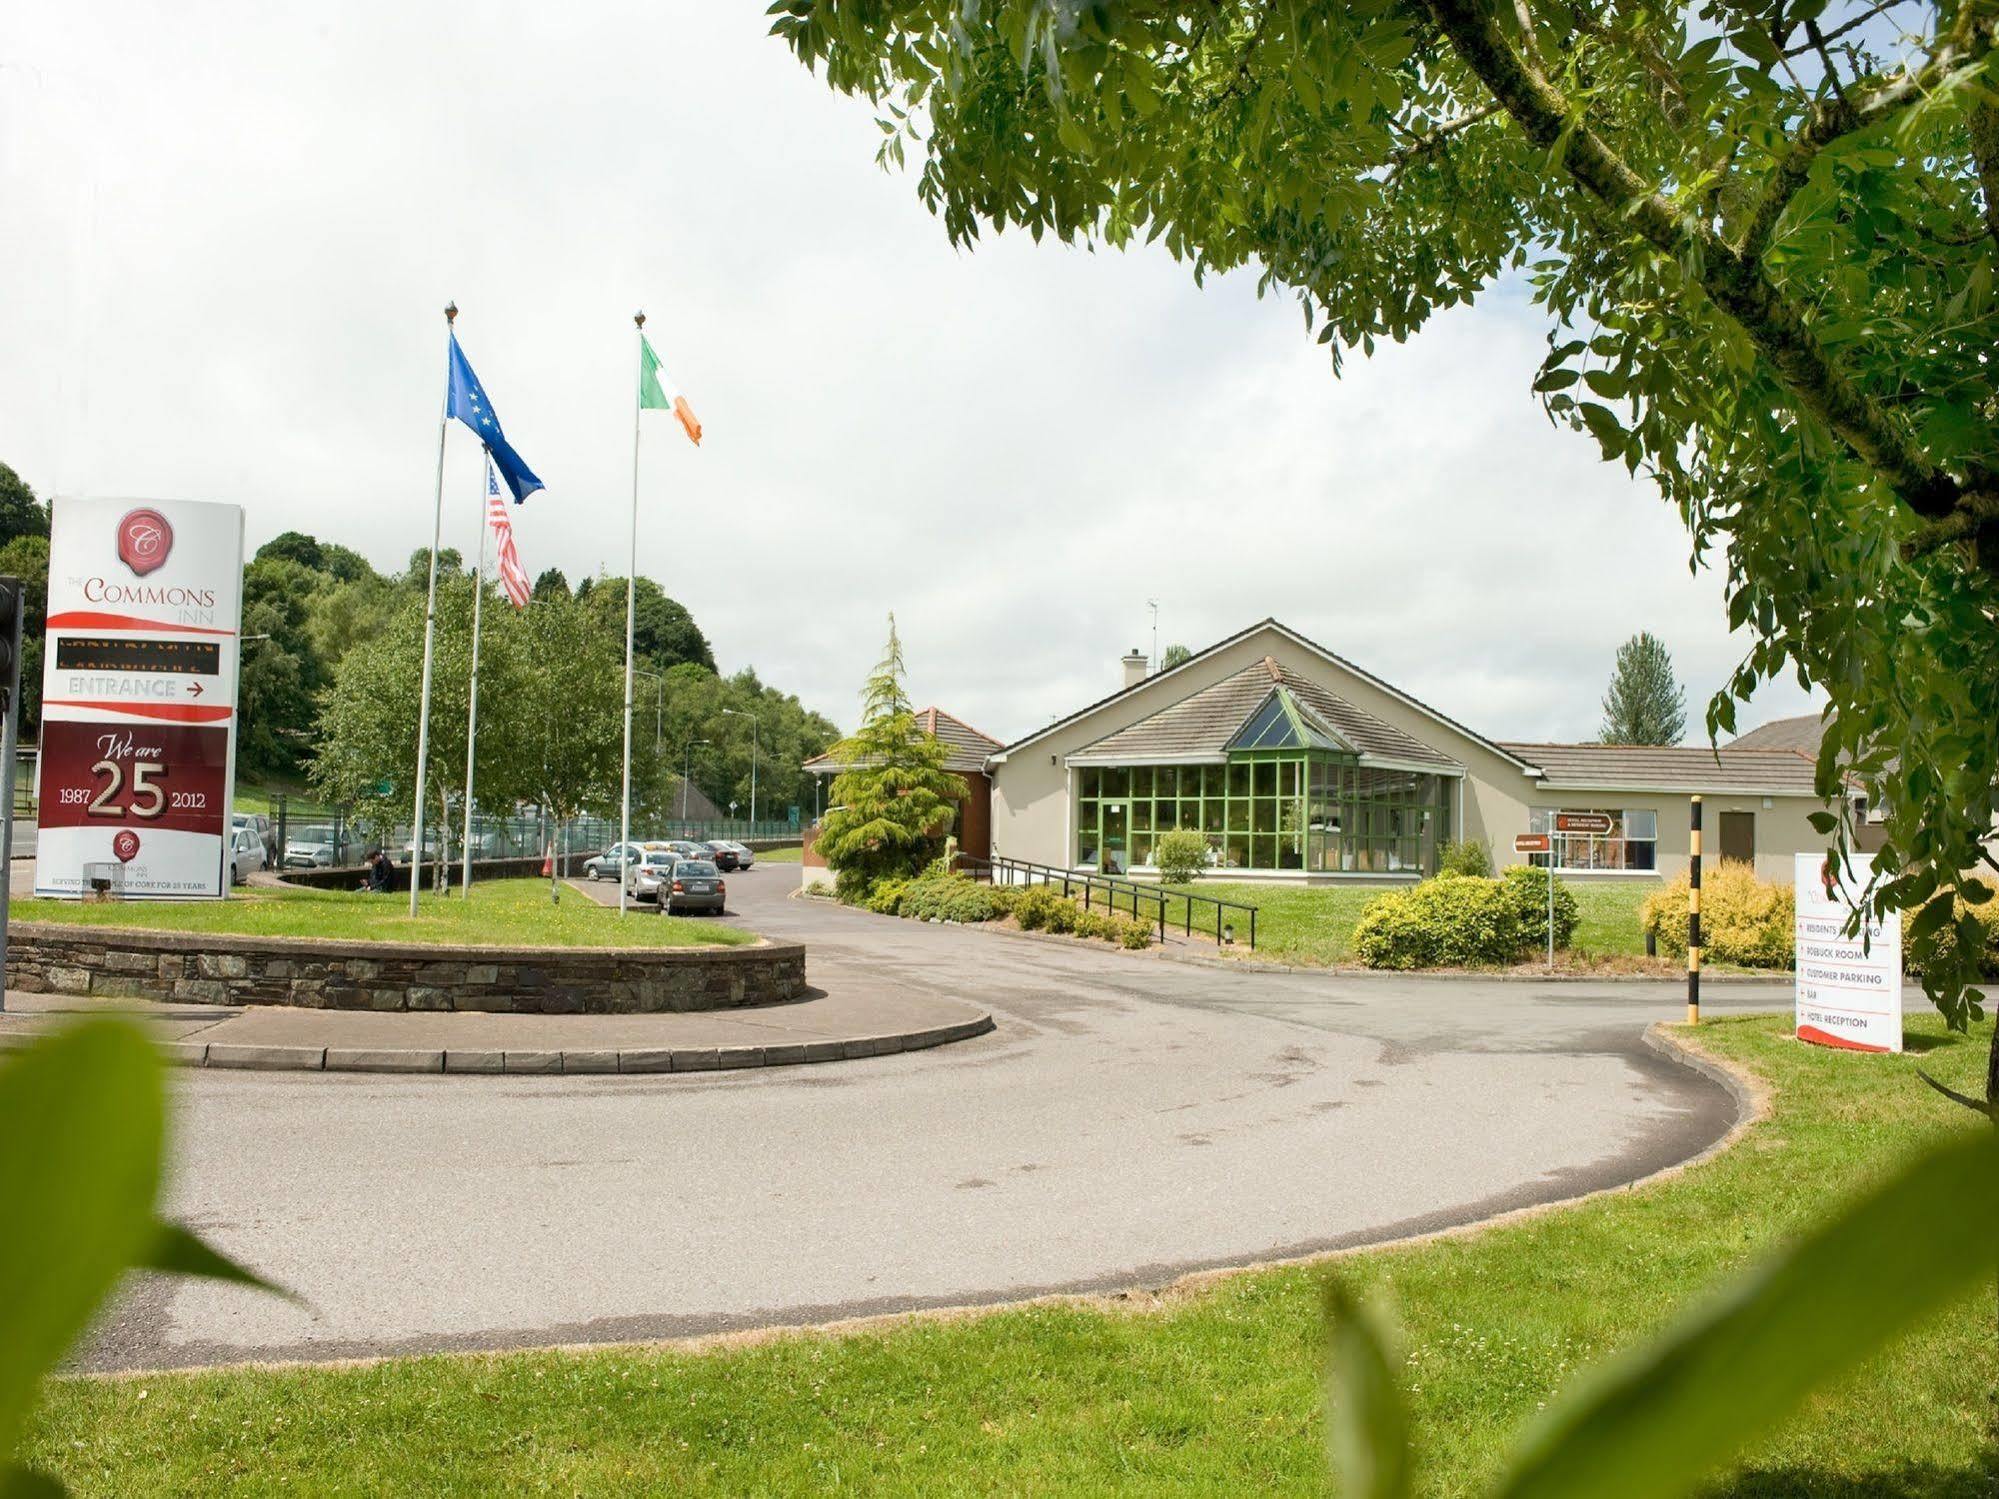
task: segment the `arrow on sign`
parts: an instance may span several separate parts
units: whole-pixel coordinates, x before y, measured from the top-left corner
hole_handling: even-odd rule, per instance
[[[198,697],[203,694],[204,689],[198,681],[189,684],[188,693],[191,696]]]

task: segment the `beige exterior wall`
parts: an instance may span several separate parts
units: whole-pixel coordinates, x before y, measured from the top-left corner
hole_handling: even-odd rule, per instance
[[[1014,751],[992,768],[992,846],[995,854],[1067,868],[1075,857],[1072,818],[1077,773],[1066,766],[1067,757],[1269,656],[1465,766],[1460,798],[1452,810],[1452,838],[1484,840],[1499,866],[1525,861],[1512,853],[1514,835],[1528,831],[1530,808],[1648,808],[1658,812],[1658,875],[1668,878],[1688,865],[1690,795],[1670,792],[1542,790],[1515,762],[1362,675],[1347,670],[1268,625],[1215,653],[1148,680],[1143,686]],[[1704,793],[1707,858],[1715,858],[1722,810],[1754,813],[1758,873],[1765,879],[1790,879],[1792,853],[1822,846],[1806,818],[1819,804],[1809,797],[1771,797]],[[1318,882],[1396,883],[1394,875],[1282,875],[1278,879]],[[1607,874],[1585,878],[1626,879],[1644,876]],[[1106,662],[1106,687],[1116,680]]]

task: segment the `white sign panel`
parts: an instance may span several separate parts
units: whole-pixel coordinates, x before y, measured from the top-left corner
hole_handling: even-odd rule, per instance
[[[1903,1050],[1901,918],[1898,912],[1881,921],[1870,915],[1859,932],[1849,937],[1845,928],[1863,887],[1850,867],[1835,872],[1826,854],[1795,855],[1796,1032],[1801,1040],[1844,1049],[1895,1053]]]
[[[222,898],[228,892],[242,583],[243,515],[239,506],[179,501],[58,500],[52,506],[35,893],[73,897],[116,886],[129,898]]]

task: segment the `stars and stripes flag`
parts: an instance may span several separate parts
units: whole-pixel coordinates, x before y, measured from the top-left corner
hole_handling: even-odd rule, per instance
[[[510,601],[517,607],[525,607],[531,598],[532,585],[520,561],[514,540],[507,500],[502,492],[489,454],[487,466],[488,488],[487,516],[496,539],[497,572],[500,584]]]

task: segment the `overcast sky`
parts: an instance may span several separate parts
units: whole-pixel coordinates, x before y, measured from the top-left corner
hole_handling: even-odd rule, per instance
[[[766,34],[761,2],[451,6],[352,0],[337,6],[69,2],[0,11],[0,449],[39,493],[222,499],[245,506],[251,547],[290,527],[355,546],[386,570],[429,541],[446,303],[457,300],[460,336],[514,443],[549,485],[515,515],[528,571],[625,571],[637,307],[707,430],[698,453],[663,415],[646,418],[639,566],[692,609],[726,671],[746,664],[847,726],[894,609],[916,696],[1010,739],[1111,690],[1125,649],[1151,647],[1149,599],[1158,600],[1160,641],[1198,648],[1269,614],[1496,738],[1589,737],[1617,643],[1643,628],[1666,639],[1687,687],[1692,718],[1743,650],[1725,631],[1718,578],[1688,575],[1685,533],[1651,489],[1598,462],[1587,440],[1551,429],[1528,393],[1542,323],[1507,287],[1335,379],[1289,301],[1258,301],[1247,274],[1201,287],[1161,252],[1089,254],[1013,237],[958,254],[916,200],[913,176],[880,172],[871,109],[833,94]],[[446,466],[446,545],[474,547],[480,476],[475,439],[455,428]],[[1765,691],[1746,723],[1811,706],[1789,686]]]

